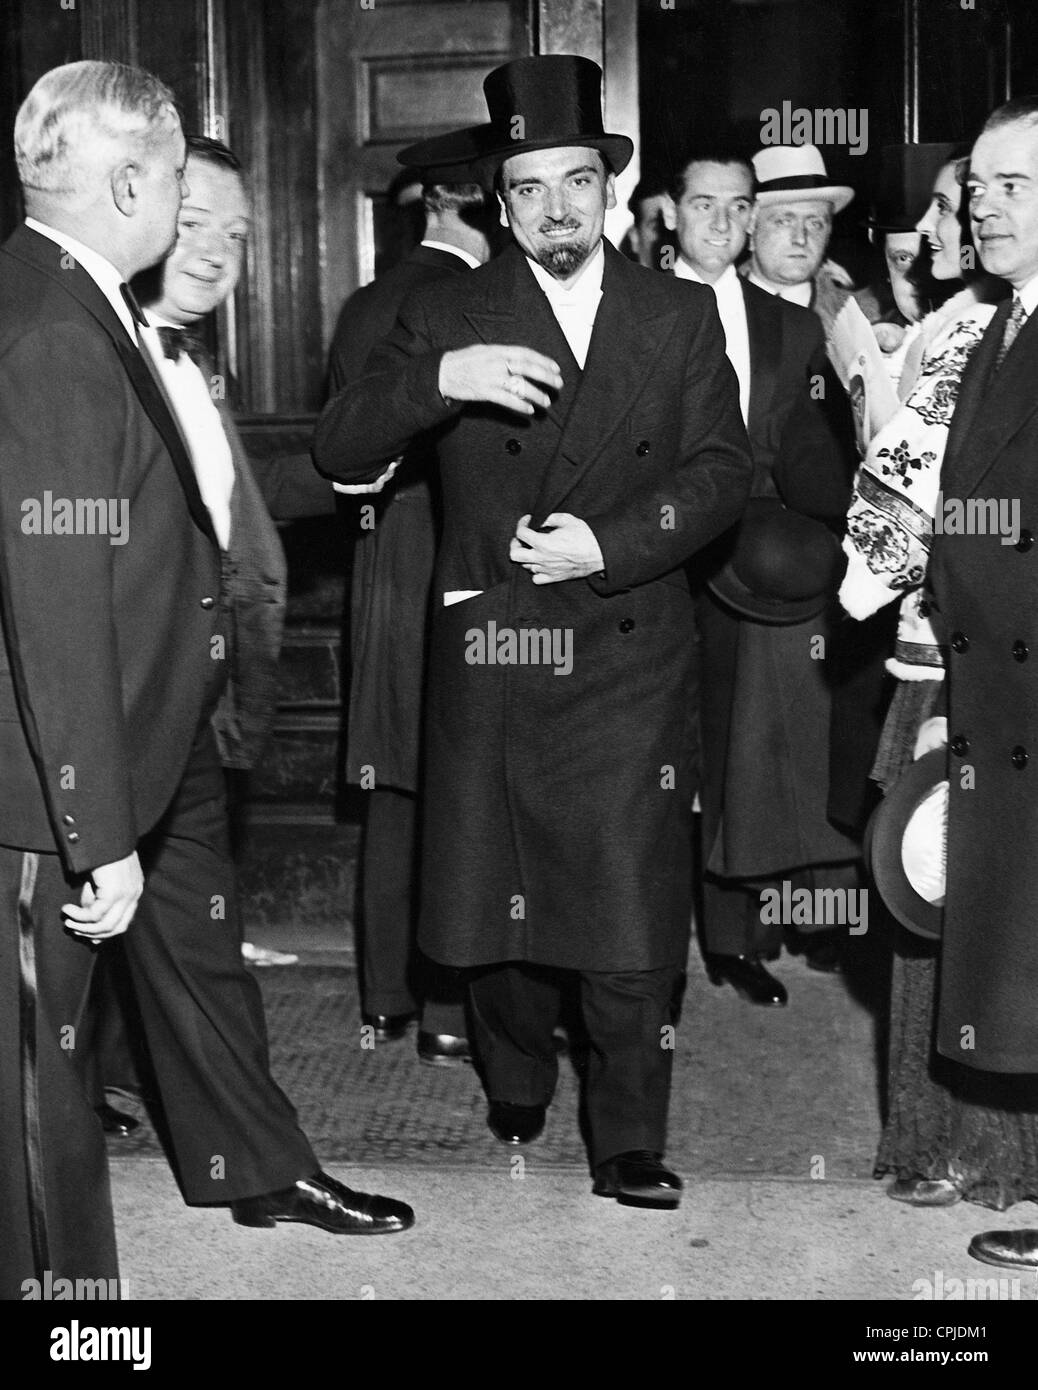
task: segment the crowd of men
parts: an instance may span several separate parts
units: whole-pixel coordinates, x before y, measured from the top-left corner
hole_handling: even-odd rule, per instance
[[[785,1005],[787,993],[765,964],[792,937],[761,911],[762,894],[780,882],[848,888],[860,883],[861,815],[835,816],[830,735],[842,700],[873,655],[831,617],[856,456],[851,408],[826,356],[826,337],[851,288],[826,255],[834,215],[851,200],[812,146],[697,150],[682,163],[659,207],[678,252],[669,274],[622,257],[602,235],[633,142],[602,127],[599,68],[563,55],[511,61],[485,79],[489,123],[422,142],[399,157],[420,176],[428,219],[422,246],[347,303],[332,346],[332,394],[315,432],[312,510],[326,509],[332,487],[376,500],[379,523],[359,547],[354,586],[349,772],[373,771],[365,854],[364,1018],[388,1042],[420,1012],[419,1055],[433,1066],[477,1062],[496,1138],[523,1146],[543,1132],[556,1081],[561,998],[576,987],[588,1042],[586,1097],[593,1193],[639,1207],[676,1208],[683,1183],[665,1161],[674,1028],[693,915],[695,804],[700,804],[704,946],[709,974],[756,1004]],[[415,1218],[403,1202],[353,1191],[324,1172],[270,1074],[260,993],[244,965],[222,766],[248,766],[269,730],[284,596],[284,562],[265,504],[285,480],[253,477],[194,330],[236,286],[250,217],[245,172],[219,142],[184,139],[171,92],[150,75],[113,63],[76,63],[44,75],[21,106],[14,136],[27,217],[0,252],[0,915],[0,1185],[13,1236],[0,1251],[0,1290],[14,1298],[28,1276],[115,1277],[117,1257],[96,1089],[77,1041],[98,948],[122,935],[186,1202],[227,1205],[243,1225],[301,1221],[342,1235],[402,1232]],[[1025,653],[1030,620],[1027,530],[1016,547],[942,544],[932,606],[978,647],[1009,620]],[[1038,123],[1021,116],[992,151],[981,252],[1027,301],[1038,269]],[[969,948],[979,1014],[996,1009],[1003,979],[1014,1003],[1001,1070],[1038,1071],[1038,949],[1017,935],[993,978],[983,948]],[[1033,490],[1025,468],[1038,402],[1019,405],[1014,433],[972,401],[969,486],[1012,487],[1028,520]],[[976,655],[950,692],[953,747],[997,760],[1005,700]],[[25,528],[26,503],[43,497],[130,503],[126,544],[99,529]],[[1037,711],[1019,655],[1024,716],[1014,735],[1013,830],[999,822],[998,865],[1028,844],[1027,746]],[[795,942],[821,970],[839,965],[833,923],[813,921]],[[989,867],[974,857],[948,890],[975,905]],[[1017,878],[1003,871],[998,912],[1018,916]],[[1016,316],[1014,352],[1038,353],[1030,324]],[[964,812],[953,799],[949,835],[961,838]],[[511,238],[496,256],[498,213]]]

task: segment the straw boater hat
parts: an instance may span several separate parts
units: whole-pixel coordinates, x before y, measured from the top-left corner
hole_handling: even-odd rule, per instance
[[[478,159],[484,173],[492,175],[511,155],[566,146],[585,146],[599,150],[615,174],[623,170],[633,156],[634,144],[627,136],[604,132],[601,108],[602,69],[591,60],[573,55],[545,55],[517,59],[492,71],[482,83],[490,117],[488,124],[467,128],[425,140],[402,151],[397,157],[401,163],[425,167]]]
[[[756,200],[760,205],[817,199],[831,201],[835,215],[851,202],[855,195],[849,186],[831,184],[821,154],[817,146],[806,144],[798,146],[767,146],[754,155],[752,160],[757,183]]]

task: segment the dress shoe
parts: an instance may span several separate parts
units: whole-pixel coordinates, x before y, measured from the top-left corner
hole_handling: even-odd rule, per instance
[[[488,1113],[488,1125],[492,1132],[501,1142],[512,1145],[522,1145],[533,1142],[543,1132],[546,1118],[546,1107],[542,1105],[528,1106],[496,1101],[490,1101]]]
[[[936,1207],[953,1205],[962,1199],[962,1190],[953,1179],[927,1179],[922,1177],[898,1178],[887,1190],[887,1196],[895,1200],[918,1206]]]
[[[417,1042],[417,1051],[420,1062],[434,1066],[456,1066],[472,1062],[471,1053],[467,1038],[446,1034],[436,1034],[419,1030]]]
[[[361,1018],[363,1027],[371,1027],[374,1031],[373,1036],[376,1041],[383,1042],[398,1040],[404,1036],[410,1023],[418,1016],[413,1012],[403,1014],[393,1015],[372,1014],[362,1013]]]
[[[843,967],[844,945],[843,934],[837,931],[827,930],[819,932],[801,935],[804,959],[808,968],[819,973],[833,974],[842,973]]]
[[[334,1234],[367,1235],[389,1234],[406,1230],[414,1224],[414,1212],[408,1205],[390,1198],[357,1192],[345,1186],[327,1174],[320,1171],[308,1178],[298,1180],[291,1188],[231,1202],[232,1219],[239,1225],[268,1228],[279,1222],[307,1223]]]
[[[1038,1268],[1038,1228],[984,1232],[974,1237],[969,1245],[968,1252],[972,1257],[987,1264],[1014,1269]]]
[[[127,1113],[120,1111],[105,1101],[94,1108],[100,1119],[103,1131],[107,1134],[111,1134],[126,1137],[138,1129],[140,1124],[139,1120]]]
[[[785,1006],[789,1000],[786,989],[765,967],[758,958],[739,955],[710,954],[705,959],[708,977],[714,985],[730,983],[739,995],[755,1005]]]
[[[679,1206],[682,1187],[681,1179],[663,1166],[661,1154],[644,1150],[635,1150],[621,1153],[598,1165],[595,1170],[593,1194],[614,1198],[622,1205],[673,1208]]]

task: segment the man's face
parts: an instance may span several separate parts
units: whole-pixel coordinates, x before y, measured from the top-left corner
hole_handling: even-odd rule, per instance
[[[985,270],[1007,280],[1018,290],[1038,273],[1038,122],[1023,120],[983,133],[972,150],[968,183],[970,210],[981,261]]]
[[[676,204],[668,197],[664,209],[664,220],[668,229],[676,231],[681,254],[707,282],[712,282],[739,257],[746,243],[753,205],[752,178],[748,170],[740,164],[725,164],[708,161],[695,161],[684,171],[684,192]]]
[[[155,134],[141,149],[135,183],[141,202],[140,242],[141,266],[155,264],[168,255],[177,238],[177,221],[182,199],[189,191],[185,178],[186,145],[179,120],[172,117],[167,128]]]
[[[615,206],[614,176],[606,173],[598,151],[584,147],[564,147],[512,156],[504,163],[501,173],[501,199],[512,232],[521,249],[557,279],[564,281],[573,277],[595,251],[603,235],[605,212]]]
[[[163,266],[161,296],[155,306],[157,312],[177,324],[189,324],[210,313],[233,292],[241,272],[250,224],[250,204],[241,179],[235,171],[192,155],[188,161],[187,177],[190,190],[180,209],[177,243]]]
[[[753,228],[753,260],[763,279],[775,284],[793,286],[812,279],[822,264],[830,236],[832,223],[832,207],[828,201],[813,199],[786,203],[775,203],[757,207]]]

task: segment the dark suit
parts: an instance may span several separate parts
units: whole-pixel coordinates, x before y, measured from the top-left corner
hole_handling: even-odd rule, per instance
[[[473,968],[514,961],[581,971],[587,1015],[615,1020],[622,1001],[595,993],[595,978],[638,979],[639,1039],[646,1070],[665,1068],[670,1054],[658,1044],[670,994],[642,977],[684,966],[691,911],[690,816],[696,735],[687,697],[694,661],[692,598],[682,564],[737,519],[749,490],[750,466],[735,384],[711,294],[628,263],[606,243],[602,293],[585,366],[581,372],[523,253],[514,247],[460,282],[428,287],[409,298],[387,343],[372,356],[367,374],[330,401],[318,425],[315,454],[323,471],[346,481],[368,481],[416,434],[437,428],[445,528],[436,563],[429,692],[423,897],[419,944],[436,959]],[[549,410],[528,418],[479,404],[459,409],[439,396],[438,375],[442,351],[478,342],[529,345],[559,362],[564,385]],[[604,576],[539,586],[508,555],[518,517],[531,512],[536,525],[552,511],[570,511],[590,524],[604,556]],[[660,1147],[660,1133],[667,1089],[647,1080],[615,1123],[606,1115],[609,1080],[592,1076],[589,1095],[593,1155],[599,1162],[620,1148]],[[496,1041],[482,1050],[490,1098],[535,1104],[550,1098],[553,1058],[546,1057],[543,1023],[534,1057],[529,1038],[508,1037],[490,1024]],[[571,644],[572,661],[512,659],[495,638],[502,629]],[[478,589],[478,596],[443,607],[444,592]],[[479,659],[480,638],[507,660]],[[521,1071],[523,1095],[502,1089]],[[615,1046],[603,1025],[603,1057]]]
[[[934,625],[948,649],[949,800],[946,890],[939,999],[937,1047],[942,1054],[965,1065],[1000,1072],[1038,1072],[1038,935],[1035,906],[1038,883],[1038,798],[1033,781],[1038,773],[1038,484],[1038,375],[1038,321],[1031,315],[998,371],[993,367],[1012,304],[1001,305],[966,368],[951,425],[942,475],[944,503],[971,498],[1018,501],[1021,532],[1018,544],[1003,544],[1001,534],[935,534],[928,577]]]
[[[221,1202],[283,1186],[317,1167],[288,1102],[269,1078],[260,995],[240,961],[219,763],[210,720],[227,675],[213,642],[228,632],[220,552],[182,439],[155,376],[94,281],[50,240],[21,227],[0,252],[0,583],[5,658],[0,666],[0,915],[0,1071],[2,1204],[9,1218],[0,1260],[4,1293],[46,1268],[65,1276],[111,1277],[116,1259],[102,1138],[76,1057],[75,1032],[90,983],[93,950],[63,930],[59,905],[78,897],[85,874],[138,850],[146,876],[145,893],[124,941],[169,1119],[179,1182],[189,1202]],[[22,502],[46,493],[70,499],[128,499],[129,540],[113,547],[104,534],[26,534]]]
[[[419,846],[417,793],[420,785],[420,738],[424,698],[429,597],[436,551],[437,526],[431,476],[435,464],[433,440],[422,438],[407,450],[401,468],[382,493],[357,497],[359,504],[373,507],[373,524],[361,527],[355,548],[351,588],[351,681],[346,765],[347,779],[368,789],[363,872],[363,995],[368,1014],[409,1014],[423,1001],[421,1028],[436,1034],[464,1035],[466,1022],[458,988],[414,956]],[[470,269],[460,255],[419,245],[401,262],[350,297],[343,308],[331,346],[329,378],[333,393],[362,376],[371,351],[389,335],[405,297],[420,286],[463,277]]]
[[[853,858],[857,847],[830,824],[826,816],[830,698],[825,662],[812,657],[812,640],[830,634],[825,616],[779,627],[737,616],[704,588],[697,607],[702,650],[702,784],[704,883],[704,945],[710,953],[751,956],[781,944],[781,928],[764,929],[759,921],[758,894],[738,885],[782,872]],[[818,382],[842,396],[835,379],[829,380],[822,331],[816,316],[741,279],[750,349],[749,435],[754,462],[754,495],[779,496],[798,511],[836,522],[845,514],[851,473],[818,396]],[[695,565],[703,583],[731,552],[728,537]]]

